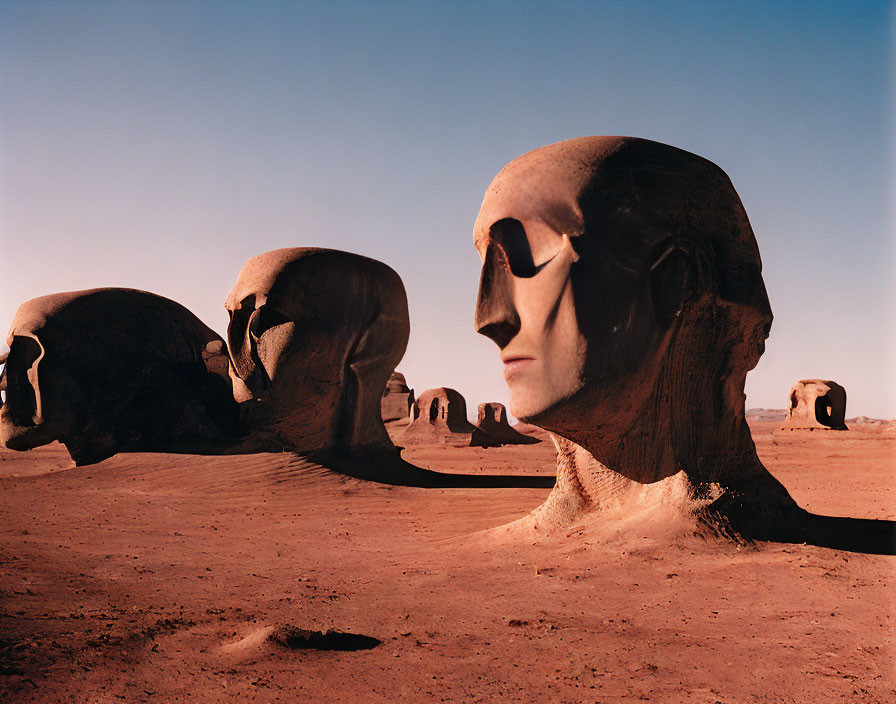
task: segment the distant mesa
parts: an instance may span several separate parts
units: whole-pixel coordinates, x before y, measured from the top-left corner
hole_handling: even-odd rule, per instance
[[[845,421],[846,397],[845,389],[835,382],[829,380],[810,379],[797,382],[791,389],[789,407],[781,430],[848,430]]]
[[[769,422],[782,423],[785,419],[787,415],[787,409],[781,409],[753,408],[746,411],[745,416],[748,421]]]
[[[863,426],[866,428],[881,428],[887,430],[893,430],[896,426],[896,420],[888,420],[872,418],[867,416],[859,416],[854,418],[848,419],[849,426]]]
[[[535,444],[541,441],[537,438],[521,433],[510,426],[507,419],[507,413],[503,404],[495,402],[479,403],[476,429],[473,433],[470,444],[473,446],[490,447],[513,444]]]
[[[468,446],[476,428],[467,419],[465,398],[453,388],[440,387],[425,391],[417,398],[410,409],[409,424],[399,436],[399,442],[410,444],[434,443],[458,446]]]
[[[383,422],[407,421],[415,400],[414,391],[408,387],[405,377],[402,373],[394,372],[388,381],[383,391],[381,402],[381,413]]]

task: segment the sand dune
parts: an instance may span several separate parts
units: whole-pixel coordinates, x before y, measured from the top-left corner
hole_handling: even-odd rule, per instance
[[[0,543],[2,699],[13,702],[291,701],[624,702],[885,702],[893,697],[893,558],[781,543],[738,546],[682,536],[663,543],[629,532],[616,541],[597,542],[588,530],[523,543],[494,529],[524,515],[544,501],[548,488],[422,488],[369,483],[286,453],[228,457],[134,454],[75,469],[60,448],[52,446],[27,453],[0,452],[0,499],[5,520]],[[893,480],[894,439],[879,429],[807,436],[774,434],[775,423],[756,423],[753,428],[761,459],[801,505],[820,514],[896,520]],[[403,456],[418,467],[454,474],[550,476],[554,465],[549,443],[498,448],[411,448]],[[290,647],[272,634],[332,631],[370,639],[368,649],[342,650]]]

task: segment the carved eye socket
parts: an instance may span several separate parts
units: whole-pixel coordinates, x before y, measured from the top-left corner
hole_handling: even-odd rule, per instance
[[[237,357],[242,353],[247,353],[242,350],[242,344],[246,334],[250,316],[254,308],[255,296],[249,296],[241,301],[239,309],[229,311],[228,339],[229,349],[231,353],[233,362],[235,367],[240,368]]]
[[[265,332],[277,326],[290,322],[289,318],[270,306],[266,305],[258,309],[251,319],[249,332],[256,340],[262,336]]]
[[[530,278],[536,275],[552,261],[559,251],[559,247],[551,246],[555,243],[546,241],[544,237],[532,237],[533,233],[528,233],[520,221],[512,218],[505,218],[494,223],[490,229],[490,238],[503,254],[510,270],[513,275],[520,278]],[[545,257],[544,261],[538,264],[534,263],[536,257]]]

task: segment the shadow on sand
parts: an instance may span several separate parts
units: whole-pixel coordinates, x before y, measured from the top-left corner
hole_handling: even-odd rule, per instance
[[[551,489],[556,481],[553,476],[535,475],[480,475],[443,473],[421,468],[402,459],[396,452],[353,454],[337,451],[329,451],[304,455],[310,460],[326,468],[354,478],[393,485],[426,488],[471,489],[518,488]]]
[[[758,537],[763,540],[787,543],[802,543],[821,547],[867,554],[890,555],[896,554],[896,522],[887,520],[866,519],[829,516],[815,514],[797,508],[792,520],[775,527],[766,534]]]

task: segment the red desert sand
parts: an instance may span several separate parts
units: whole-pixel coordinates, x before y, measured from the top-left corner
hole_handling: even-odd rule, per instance
[[[707,703],[889,702],[894,700],[893,557],[785,543],[741,544],[690,537],[595,539],[590,523],[561,536],[523,540],[492,529],[520,518],[544,502],[550,489],[432,489],[389,486],[345,477],[287,453],[216,457],[162,454],[120,454],[97,465],[75,468],[61,444],[24,453],[0,450],[0,498],[3,510],[0,633],[0,700],[7,702],[628,702],[637,701]],[[862,424],[845,433],[774,433],[781,420],[752,422],[760,459],[802,507],[819,514],[896,520],[893,475],[896,434],[885,425]],[[403,458],[421,467],[449,473],[552,474],[556,465],[552,442],[491,448],[416,445]]]

